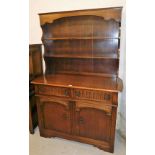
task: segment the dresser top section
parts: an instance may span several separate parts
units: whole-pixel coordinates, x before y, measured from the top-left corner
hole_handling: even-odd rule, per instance
[[[111,19],[115,20],[119,22],[121,21],[121,12],[122,8],[120,7],[115,7],[111,8],[107,8],[93,9],[82,10],[68,11],[59,12],[43,13],[39,14],[40,18],[40,24],[43,25],[46,23],[51,23],[55,20],[59,18],[76,16],[85,15],[94,15],[102,17],[106,20],[110,20]]]
[[[122,80],[119,78],[113,78],[98,76],[88,76],[78,75],[60,74],[55,74],[53,75],[46,75],[35,78],[32,82],[33,84],[37,84],[53,86],[67,87],[72,88],[88,89],[97,90],[105,91],[116,92],[122,91],[123,83],[122,85]]]

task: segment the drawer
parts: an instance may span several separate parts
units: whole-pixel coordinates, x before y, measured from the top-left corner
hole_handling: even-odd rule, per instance
[[[112,103],[112,93],[99,91],[88,90],[74,89],[73,94],[74,98],[79,99],[93,100],[96,101],[105,101],[107,103]]]
[[[70,93],[71,94],[69,89],[61,87],[46,86],[41,85],[39,86],[38,87],[38,93],[44,95],[60,96],[66,97],[70,97]]]

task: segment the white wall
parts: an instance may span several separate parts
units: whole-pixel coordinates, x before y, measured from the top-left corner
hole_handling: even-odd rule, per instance
[[[78,0],[60,0],[62,1],[56,0],[30,0],[30,12],[29,17],[30,21],[29,26],[29,42],[30,44],[41,43],[41,38],[42,32],[40,26],[39,18],[38,13],[42,13],[60,11],[77,10],[84,9],[99,8],[114,7],[121,6],[125,6],[125,0]],[[125,93],[126,93],[125,89],[126,83],[125,85],[126,80],[125,73],[125,62],[126,64],[125,55],[125,7],[123,8],[122,17],[122,26],[121,41],[121,45],[120,50],[121,48],[120,63],[120,71],[119,75],[123,80],[124,84],[124,88],[123,92],[119,95],[119,105],[117,127],[121,132],[121,134],[125,136],[125,129],[126,131],[125,124],[126,114],[125,110],[126,106],[126,98]]]
[[[126,15],[126,10],[125,5],[122,11],[122,15],[121,30],[121,36],[120,53],[120,61],[119,72],[119,76],[122,80],[123,78],[123,89],[122,93],[119,94],[119,101],[118,116],[117,127],[121,132],[122,136],[126,137],[126,40],[125,39],[126,35],[126,17],[125,19]]]

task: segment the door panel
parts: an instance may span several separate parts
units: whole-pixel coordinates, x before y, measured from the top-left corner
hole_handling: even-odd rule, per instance
[[[84,107],[77,107],[79,108],[75,110],[77,111],[76,114],[77,126],[78,131],[76,132],[80,135],[78,136],[87,137],[89,138],[101,140],[108,141],[110,140],[110,136],[111,122],[111,115],[110,115],[102,109],[93,108],[90,106],[91,107],[86,107],[82,106]]]
[[[53,130],[66,133],[71,133],[71,119],[69,108],[69,102],[60,100],[59,101],[54,99],[44,98],[44,100],[40,100],[41,106],[41,111],[42,115],[43,125],[45,129]]]

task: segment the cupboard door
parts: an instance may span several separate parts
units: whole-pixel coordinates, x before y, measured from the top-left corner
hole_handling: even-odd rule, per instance
[[[70,102],[59,99],[60,100],[44,97],[39,99],[40,101],[39,103],[41,115],[42,120],[41,123],[41,127],[45,129],[54,130],[59,132],[68,133],[68,134],[71,133],[71,121],[70,110],[69,103]]]
[[[76,114],[77,130],[77,134],[80,136],[94,139],[99,140],[110,141],[111,120],[111,114],[112,108],[109,106],[102,105],[102,103],[92,104],[94,103],[84,102],[76,102]]]

